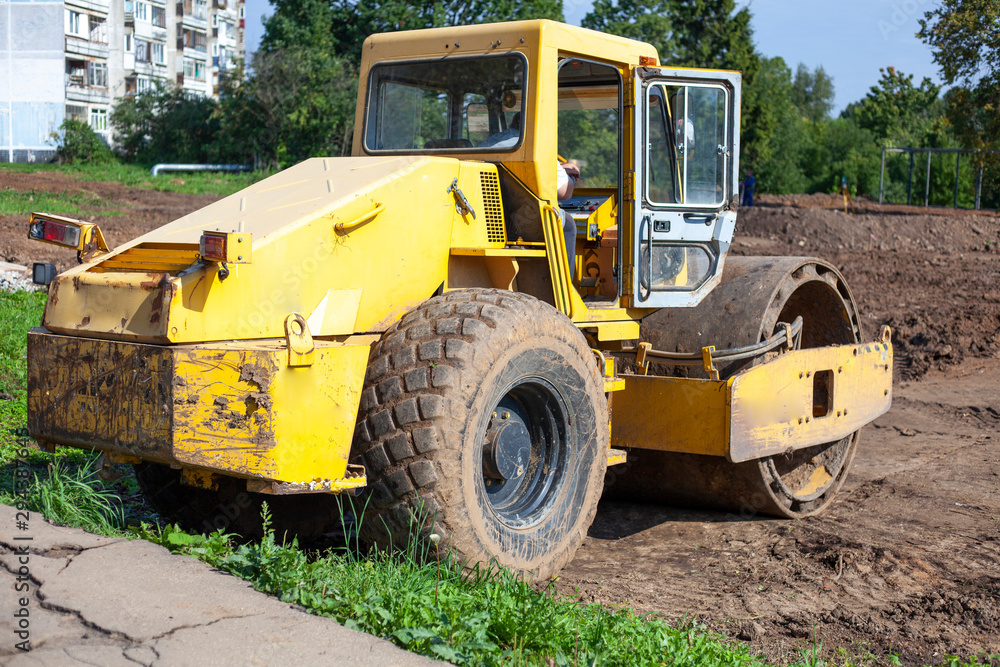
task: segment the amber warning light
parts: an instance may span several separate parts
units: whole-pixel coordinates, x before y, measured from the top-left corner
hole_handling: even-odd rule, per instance
[[[229,232],[205,231],[200,238],[200,254],[203,260],[224,263],[249,264],[251,260],[252,239],[251,234],[242,232]]]

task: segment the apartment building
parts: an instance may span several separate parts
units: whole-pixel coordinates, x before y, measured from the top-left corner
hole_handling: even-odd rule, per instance
[[[55,154],[53,135],[66,117],[86,122],[110,144],[109,116],[116,101],[124,96],[141,94],[152,89],[157,81],[173,84],[192,96],[218,96],[220,83],[234,71],[235,64],[244,58],[244,0],[32,0],[28,2],[0,1],[0,162],[29,162],[50,160]]]

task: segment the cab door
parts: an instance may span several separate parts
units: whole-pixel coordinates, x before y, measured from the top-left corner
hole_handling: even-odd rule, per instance
[[[645,67],[634,70],[635,122],[634,234],[632,240],[632,306],[646,308],[695,306],[718,284],[735,227],[739,177],[738,169],[741,74],[733,72]]]

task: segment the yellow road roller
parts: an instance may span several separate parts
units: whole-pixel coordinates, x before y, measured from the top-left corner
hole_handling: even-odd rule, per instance
[[[81,263],[51,279],[43,324],[28,334],[29,433],[44,446],[69,445],[103,452],[106,465],[134,463],[142,490],[162,517],[195,528],[258,531],[260,501],[267,498],[277,525],[306,535],[323,533],[336,519],[336,494],[349,493],[367,510],[359,528],[362,540],[379,548],[407,540],[416,509],[454,554],[467,563],[490,562],[541,578],[551,576],[571,559],[591,525],[602,491],[623,498],[800,518],[829,505],[851,466],[861,427],[890,408],[893,353],[888,330],[865,340],[857,307],[842,274],[816,258],[726,257],[737,224],[741,75],[737,72],[663,67],[651,45],[543,20],[373,35],[364,43],[351,157],[313,158],[111,250],[95,225],[37,212],[30,220],[29,237],[79,250]]]

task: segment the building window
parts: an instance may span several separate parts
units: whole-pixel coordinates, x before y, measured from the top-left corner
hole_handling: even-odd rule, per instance
[[[245,18],[245,8],[246,7],[243,6],[239,7],[238,16],[241,20]]]
[[[132,33],[126,33],[124,36],[124,51],[127,53],[133,53],[133,37]]]
[[[66,105],[65,110],[65,116],[69,119],[81,122],[87,122],[87,108],[83,106],[73,105]]]
[[[212,19],[211,23],[212,27],[218,27],[218,22],[219,24],[218,18],[218,14],[214,13],[212,15]]]
[[[165,64],[164,51],[164,44],[155,42],[151,43],[151,53],[153,62],[159,64]]]
[[[143,2],[135,2],[134,14],[135,20],[140,21],[147,21],[149,16],[147,3]]]
[[[201,81],[205,81],[205,63],[201,61],[190,59],[184,59],[184,73],[185,79],[189,78],[194,80]]]
[[[107,121],[107,110],[103,109],[91,109],[90,114],[90,124],[92,129],[96,132],[106,132],[108,128]]]
[[[193,7],[193,14],[196,18],[204,20],[207,18],[207,0],[194,0]]]
[[[166,13],[164,8],[153,6],[151,8],[151,19],[152,25],[163,28],[166,27],[166,18],[165,20]]]
[[[218,57],[219,55],[219,46],[217,43],[213,43],[212,46],[212,56],[214,57]]]
[[[198,51],[207,52],[207,39],[205,33],[187,29],[183,29],[183,44],[185,48],[191,48]]]
[[[136,92],[139,94],[148,93],[151,89],[151,80],[147,77],[138,77],[136,80]]]
[[[135,58],[137,62],[150,62],[150,55],[149,42],[137,38],[135,41]]]
[[[74,60],[68,60],[66,66],[66,85],[69,86],[83,88],[86,84],[86,65],[84,61]]]
[[[87,62],[87,73],[88,77],[87,86],[106,88],[108,85],[108,81],[107,77],[108,73],[107,64],[94,62]]]
[[[106,21],[92,16],[89,19],[89,41],[107,44],[108,40],[107,25]]]
[[[82,25],[88,25],[84,20],[84,15],[79,12],[67,10],[66,31],[69,34],[77,36],[84,36]]]

